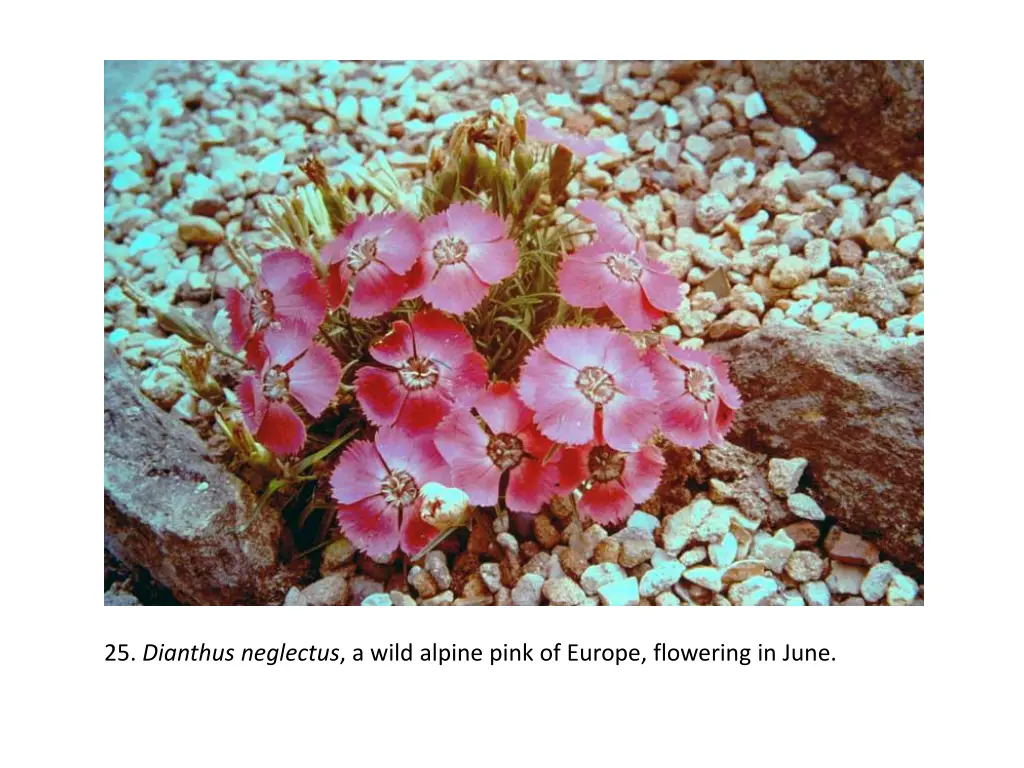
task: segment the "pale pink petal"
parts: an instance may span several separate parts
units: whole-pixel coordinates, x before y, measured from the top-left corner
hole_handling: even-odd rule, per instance
[[[356,397],[367,419],[376,426],[389,426],[393,424],[401,409],[407,390],[401,386],[397,374],[372,366],[364,366],[358,370],[355,379]]]
[[[634,232],[628,227],[620,213],[594,200],[587,199],[580,202],[576,207],[576,211],[595,225],[598,241],[606,250],[630,253],[636,250],[638,239]]]
[[[371,557],[381,557],[392,553],[399,546],[399,531],[398,510],[390,505],[380,496],[373,496],[362,500],[354,504],[339,504],[337,516],[340,528],[355,547]]]
[[[519,392],[524,402],[535,411],[542,409],[550,410],[564,403],[567,398],[583,398],[582,394],[576,386],[576,381],[579,374],[575,369],[554,357],[543,348],[537,348],[528,357],[522,369]]]
[[[701,349],[682,348],[674,344],[666,344],[665,349],[673,359],[681,363],[709,368],[711,367],[712,357],[711,353]]]
[[[452,484],[466,493],[472,503],[481,506],[494,506],[497,502],[501,471],[490,459],[485,452],[477,453],[466,451],[454,456],[449,462],[452,472]]]
[[[483,243],[471,245],[468,251],[466,262],[483,282],[492,285],[498,283],[514,274],[518,266],[519,255],[516,243],[511,240],[499,240],[492,243]]]
[[[267,411],[268,404],[263,392],[261,379],[252,374],[246,374],[239,383],[236,393],[239,400],[244,421],[249,431],[254,434],[259,430]]]
[[[412,325],[416,354],[445,364],[449,369],[453,369],[463,358],[474,350],[473,341],[461,323],[437,310],[426,309],[418,312],[413,316]]]
[[[422,235],[418,222],[410,214],[403,212],[373,215],[367,222],[363,230],[356,235],[360,239],[367,237],[377,237],[377,258],[397,274],[404,274],[410,270],[418,258],[423,245]]]
[[[622,483],[635,504],[642,504],[653,495],[659,484],[661,476],[666,464],[661,452],[657,447],[649,445],[643,447],[639,452],[627,454],[622,478]]]
[[[383,262],[371,262],[353,276],[352,281],[353,287],[349,304],[349,313],[354,317],[362,319],[375,317],[389,312],[401,301],[409,286],[407,279],[391,270]]]
[[[323,247],[320,254],[322,263],[330,265],[347,263],[348,258],[348,250],[353,241],[353,236],[367,218],[364,214],[359,214],[354,221],[347,226],[340,235]]]
[[[604,306],[606,293],[615,287],[618,282],[604,263],[578,259],[575,253],[564,258],[558,276],[559,291],[568,303],[584,308],[595,308]]]
[[[616,481],[597,483],[584,493],[578,503],[578,511],[582,517],[603,525],[613,524],[626,519],[632,513],[634,506],[633,501],[620,483]]]
[[[383,337],[372,343],[369,350],[372,357],[383,364],[397,367],[414,355],[413,338],[413,332],[409,324],[404,321],[395,321],[392,325],[391,330]]]
[[[709,425],[704,407],[691,396],[687,394],[661,406],[661,430],[670,441],[680,446],[696,448],[706,445],[710,439]]]
[[[647,299],[653,307],[669,313],[677,310],[682,299],[681,282],[670,274],[661,274],[644,268],[640,281]]]
[[[288,371],[289,391],[313,418],[318,417],[330,404],[337,392],[341,378],[341,365],[329,349],[320,344],[313,343]]]
[[[511,384],[499,381],[492,384],[476,399],[475,406],[480,415],[495,434],[507,433],[516,434],[532,423],[532,413],[522,402]]]
[[[533,118],[527,118],[527,139],[552,144],[559,144],[566,147],[579,156],[584,157],[603,152],[609,152],[611,148],[601,139],[591,139],[565,131],[561,131]]]
[[[477,244],[491,242],[507,237],[507,227],[500,217],[485,210],[480,206],[474,203],[457,203],[449,206],[445,213],[448,220],[448,230],[451,236],[462,240],[468,244]]]
[[[419,501],[403,509],[400,546],[403,552],[413,558],[417,555],[435,538],[439,535],[440,531],[422,520],[419,514],[421,504]]]
[[[720,444],[724,442],[724,436],[730,429],[736,412],[717,397],[708,404],[707,418],[709,438],[714,444]]]
[[[303,422],[291,407],[281,402],[270,402],[260,428],[254,435],[255,439],[262,444],[273,453],[287,455],[298,453],[302,448],[306,439],[306,431]]]
[[[448,264],[439,268],[431,281],[427,284],[422,293],[423,299],[436,308],[458,315],[464,314],[479,304],[487,295],[489,288],[465,262]]]
[[[627,281],[615,280],[613,285],[605,292],[605,303],[615,314],[627,329],[633,331],[642,331],[651,329],[664,314],[653,308],[645,299],[640,283]]]
[[[730,380],[728,365],[721,358],[713,357],[711,361],[711,367],[716,379],[716,391],[726,405],[727,404],[733,410],[739,409],[742,405],[742,398],[739,391]]]
[[[605,348],[616,336],[614,330],[601,326],[590,326],[581,328],[552,328],[545,337],[543,346],[551,355],[578,370],[590,366],[602,366]]]
[[[375,438],[376,444],[385,463],[391,471],[404,470],[411,474],[418,487],[430,482],[437,482],[448,485],[450,481],[450,471],[444,459],[438,450],[431,435],[412,437],[399,428],[380,428]]]
[[[312,261],[307,255],[297,250],[277,250],[264,255],[260,267],[260,277],[264,286],[273,293],[276,293],[298,277],[313,277],[314,273]]]
[[[561,400],[553,402],[554,396],[543,402],[535,411],[535,420],[538,428],[543,435],[553,441],[569,445],[581,445],[594,439],[594,420],[595,406],[578,393],[563,394]]]
[[[605,346],[605,356],[601,365],[613,376],[617,390],[627,395],[657,402],[659,398],[656,380],[652,372],[645,364],[640,352],[628,336],[618,334]]]
[[[429,216],[420,222],[420,227],[423,238],[423,245],[421,253],[430,252],[439,241],[444,238],[450,236],[449,221],[447,211]]]
[[[230,340],[233,351],[241,351],[252,334],[253,326],[250,312],[251,307],[249,298],[239,290],[230,287],[225,293],[225,306],[228,313],[230,325]]]
[[[478,456],[486,454],[489,439],[487,434],[469,410],[454,410],[438,426],[434,439],[434,443],[445,461],[450,463],[466,455]]]
[[[659,408],[654,402],[624,395],[617,395],[603,407],[603,436],[608,445],[618,451],[631,452],[638,450],[641,444],[650,438],[658,424]]]
[[[644,362],[655,378],[658,395],[658,403],[670,403],[683,396],[686,391],[686,381],[684,372],[655,347],[647,352],[644,358]]]
[[[551,500],[556,490],[558,471],[555,465],[542,465],[539,459],[527,459],[510,471],[508,485],[505,498],[506,505],[511,511],[533,514],[538,513],[543,505]]]
[[[337,462],[330,479],[332,494],[336,501],[343,504],[352,504],[381,492],[381,485],[388,473],[373,443],[368,440],[357,440],[347,446]]]
[[[263,334],[263,339],[271,364],[277,366],[284,366],[302,354],[312,343],[313,334],[308,327],[303,324],[292,321],[282,321],[275,326],[269,329]]]

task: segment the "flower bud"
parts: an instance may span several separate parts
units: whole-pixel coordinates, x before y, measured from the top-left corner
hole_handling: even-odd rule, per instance
[[[464,525],[468,520],[471,505],[469,498],[462,490],[448,487],[436,482],[428,482],[422,486],[419,493],[420,505],[420,517],[422,521],[440,530],[444,531]]]
[[[557,204],[564,199],[567,185],[572,175],[573,153],[563,145],[556,145],[549,161],[549,187],[553,201]]]

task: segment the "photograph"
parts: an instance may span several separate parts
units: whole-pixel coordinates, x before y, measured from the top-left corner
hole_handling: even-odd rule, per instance
[[[924,595],[924,64],[921,60],[104,60],[104,606],[923,606]]]

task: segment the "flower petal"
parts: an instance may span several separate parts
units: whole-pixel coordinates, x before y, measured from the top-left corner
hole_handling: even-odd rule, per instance
[[[353,504],[363,499],[381,493],[381,483],[387,478],[387,471],[373,443],[368,440],[357,440],[347,446],[335,465],[330,480],[333,498],[338,502],[344,504]]]
[[[622,478],[623,485],[635,504],[642,504],[653,495],[659,484],[661,476],[666,464],[661,452],[657,447],[649,445],[644,447],[638,452],[626,455],[625,465]]]
[[[578,511],[582,517],[603,525],[616,523],[626,519],[634,509],[634,503],[622,485],[616,481],[597,483],[584,493],[578,503]]]
[[[392,471],[405,470],[412,476],[418,487],[430,482],[436,482],[448,485],[450,481],[450,471],[444,459],[438,450],[431,435],[412,438],[400,429],[394,428],[380,428],[377,433],[375,440],[378,449],[387,467]]]
[[[300,251],[292,249],[283,249],[264,254],[260,266],[260,278],[264,286],[274,294],[296,278],[302,276],[314,276],[313,265],[309,257]]]
[[[477,456],[486,454],[489,438],[476,419],[468,410],[457,410],[452,412],[438,425],[434,440],[435,445],[443,458],[449,465],[467,455]]]
[[[391,330],[384,336],[371,344],[369,351],[374,359],[386,365],[397,367],[414,355],[413,338],[413,332],[409,324],[404,321],[397,321],[392,324]]]
[[[602,139],[591,139],[578,135],[556,129],[536,119],[527,118],[527,139],[552,144],[559,144],[566,147],[579,156],[584,157],[603,152],[610,152],[609,146]]]
[[[472,503],[481,506],[493,506],[497,503],[501,471],[485,453],[476,453],[467,451],[456,456],[449,463],[452,470],[452,484],[466,493]]]
[[[474,350],[473,341],[461,323],[437,310],[424,309],[413,315],[412,324],[416,354],[445,364],[449,369],[453,369],[465,356]]]
[[[362,500],[354,504],[339,504],[337,516],[339,525],[345,535],[356,547],[372,558],[385,556],[393,552],[399,546],[399,531],[398,510],[390,505],[380,496],[373,496]]]
[[[492,242],[507,237],[507,229],[504,221],[496,215],[485,210],[480,206],[474,203],[456,203],[448,207],[445,212],[448,220],[448,231],[451,236],[462,240],[468,244],[478,244]]]
[[[505,498],[506,506],[513,511],[534,514],[538,513],[543,505],[551,500],[555,493],[558,476],[557,467],[553,465],[542,465],[540,460],[527,459],[510,471],[509,482]]]
[[[613,330],[602,326],[590,326],[581,328],[568,328],[560,327],[551,329],[544,338],[543,346],[551,355],[578,370],[590,366],[602,366],[605,349],[617,335]]]
[[[262,444],[273,453],[288,455],[298,453],[302,448],[306,439],[306,431],[303,422],[291,407],[281,402],[270,402],[260,428],[255,435],[256,440]]]
[[[432,436],[437,426],[448,414],[452,408],[452,404],[437,387],[427,389],[417,390],[408,390],[395,421],[394,426],[404,431],[413,437],[423,435]]]
[[[516,434],[532,423],[532,413],[522,402],[511,384],[499,381],[492,384],[476,400],[475,407],[492,431],[496,434],[504,433]]]
[[[341,378],[341,364],[328,348],[320,344],[313,343],[288,371],[289,391],[313,418],[319,417],[330,404],[337,392]]]
[[[419,513],[421,504],[418,500],[415,504],[403,509],[403,519],[401,528],[400,543],[401,550],[411,557],[418,555],[433,539],[439,535],[440,531],[422,520]]]
[[[724,403],[734,410],[736,410],[742,407],[742,398],[739,391],[730,380],[728,365],[720,358],[713,356],[710,365],[716,379],[716,391]]]
[[[691,395],[687,394],[670,403],[663,403],[660,408],[661,422],[661,430],[670,441],[680,446],[695,448],[704,447],[710,440],[709,424],[704,407]]]
[[[311,336],[315,334],[316,330],[326,317],[326,299],[323,287],[314,276],[304,274],[296,277],[284,285],[271,291],[273,300],[275,317],[282,320],[294,320],[309,327]]]
[[[401,301],[409,286],[408,281],[401,275],[397,274],[382,262],[376,261],[370,263],[354,275],[351,281],[353,287],[349,303],[349,313],[354,317],[362,319],[375,317],[390,311]]]
[[[618,451],[629,452],[637,451],[642,443],[650,438],[658,424],[659,407],[653,402],[630,396],[617,395],[603,407],[603,435],[608,445]]]
[[[225,294],[225,306],[228,313],[230,325],[230,340],[233,351],[241,351],[252,334],[253,326],[251,319],[249,298],[239,290],[230,287]]]
[[[269,329],[263,334],[263,340],[271,364],[277,366],[285,366],[300,355],[311,346],[314,331],[310,332],[309,327],[299,322],[283,320],[275,326]]]
[[[327,305],[330,310],[334,310],[342,306],[347,296],[349,284],[348,279],[349,271],[343,264],[332,264],[328,267],[324,285]]]
[[[658,398],[657,382],[654,376],[645,364],[639,351],[628,336],[619,334],[614,337],[605,348],[605,355],[602,365],[614,377],[616,389],[625,394],[657,402]]]
[[[375,426],[389,426],[393,424],[401,409],[407,391],[399,382],[397,374],[372,366],[363,366],[357,373],[355,379],[356,397],[367,419]]]
[[[239,400],[244,421],[249,431],[254,434],[259,430],[267,411],[268,404],[263,392],[261,379],[252,374],[247,374],[241,380],[236,391]]]
[[[663,274],[645,268],[640,278],[640,282],[646,297],[652,306],[667,313],[675,312],[679,307],[682,298],[681,283],[678,279],[669,274]]]
[[[606,305],[605,295],[618,282],[603,263],[578,258],[573,254],[563,259],[558,278],[559,291],[568,303],[584,308],[596,308]]]
[[[464,314],[479,304],[488,293],[489,287],[466,263],[446,264],[439,268],[431,281],[427,284],[422,293],[423,299],[436,308],[458,315]]]
[[[629,253],[638,249],[639,238],[627,225],[621,214],[613,209],[594,200],[587,199],[580,202],[576,207],[576,211],[595,225],[598,242],[608,251],[617,251]]]
[[[573,491],[589,477],[588,460],[591,445],[560,449],[560,455],[556,454],[551,460],[557,468],[556,494],[564,495]]]
[[[367,237],[377,237],[377,258],[397,274],[402,275],[411,269],[419,256],[423,244],[421,231],[417,220],[404,211],[375,215],[369,218],[356,236],[360,239]]]
[[[663,314],[652,307],[645,299],[643,291],[639,282],[634,282],[615,280],[613,285],[605,292],[605,303],[615,314],[627,329],[631,331],[643,331],[652,328]]]
[[[504,239],[489,243],[474,244],[469,247],[466,262],[480,279],[487,284],[494,285],[511,276],[515,273],[518,266],[519,254],[515,241]]]

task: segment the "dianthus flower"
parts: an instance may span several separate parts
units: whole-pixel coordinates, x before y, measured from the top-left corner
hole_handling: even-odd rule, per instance
[[[661,429],[667,438],[678,445],[699,448],[710,442],[720,444],[730,428],[736,412],[742,405],[740,393],[730,380],[727,364],[718,357],[703,350],[684,349],[674,344],[666,343],[660,347],[650,350],[645,359],[656,378],[660,397]]]
[[[417,259],[422,247],[422,236],[418,222],[406,212],[371,215],[360,215],[334,240],[323,247],[322,256],[327,269],[328,286],[335,286],[331,292],[334,299],[343,285],[351,284],[352,288],[348,311],[355,318],[369,318],[386,313],[395,307],[420,277]]]
[[[629,331],[649,330],[665,313],[675,311],[679,306],[681,298],[681,282],[670,274],[667,266],[648,257],[643,241],[631,230],[617,213],[594,201],[580,202],[577,211],[597,225],[597,242],[582,247],[564,257],[559,274],[559,289],[567,302],[585,308],[609,307]]]
[[[584,157],[610,151],[609,147],[602,139],[591,139],[566,131],[562,131],[547,125],[539,120],[528,118],[526,122],[527,126],[527,138],[544,143],[562,145],[577,155]]]
[[[398,546],[409,555],[416,555],[440,532],[420,519],[419,491],[426,484],[432,482],[447,484],[450,478],[450,471],[429,437],[413,438],[394,429],[379,429],[373,441],[359,440],[350,444],[341,455],[331,476],[332,495],[338,504],[337,516],[340,527],[351,542],[371,557],[381,557],[391,554]]]
[[[290,321],[301,325],[310,342],[326,314],[326,299],[324,290],[317,278],[313,264],[308,256],[297,250],[278,250],[266,254],[262,261],[258,281],[243,292],[232,288],[226,292],[225,300],[230,322],[230,343],[237,352],[246,348],[250,341],[272,328],[280,327],[281,323]]]
[[[642,361],[640,353],[628,336],[600,326],[581,328],[555,328],[548,332],[543,343],[529,354],[522,371],[519,393],[525,403],[533,409],[540,432],[551,440],[568,445],[581,445],[595,440],[601,428],[607,443],[617,450],[634,451],[649,438],[657,424],[657,395],[654,377]]]
[[[258,360],[258,374],[247,374],[242,380],[237,391],[246,425],[258,441],[276,454],[295,454],[302,448],[306,438],[305,425],[288,401],[297,400],[311,417],[317,417],[327,408],[337,391],[341,377],[341,365],[326,346],[309,341],[304,325],[294,322],[283,322],[279,328],[272,328],[264,333]]]
[[[411,434],[433,433],[438,423],[457,407],[469,407],[477,395],[486,388],[487,374],[484,358],[475,351],[473,341],[460,323],[438,311],[427,309],[414,314],[411,324],[397,320],[388,334],[370,346],[370,355],[384,367],[362,366],[355,377],[356,396],[369,421],[377,426],[395,426]]]
[[[636,506],[648,500],[657,488],[666,463],[659,449],[648,444],[636,452],[626,453],[617,451],[604,444],[593,443],[579,448],[567,449],[560,463],[562,482],[568,489],[581,485],[582,495],[577,504],[580,515],[601,524],[621,522],[629,516]]]
[[[515,243],[507,237],[506,225],[499,217],[474,204],[453,204],[443,212],[429,217],[422,222],[423,244],[419,264],[421,282],[410,291],[409,296],[421,296],[434,307],[459,316],[480,304],[491,286],[515,273],[518,263],[518,251]]]
[[[505,382],[495,382],[476,399],[475,406],[479,418],[468,410],[453,411],[438,428],[434,442],[452,470],[452,479],[455,486],[465,491],[472,503],[482,506],[495,506],[498,500],[500,479],[507,473],[509,479],[504,502],[511,511],[535,514],[557,492],[558,468],[555,462],[544,463],[553,444],[538,432],[533,423],[533,413],[524,405],[511,385]]]

